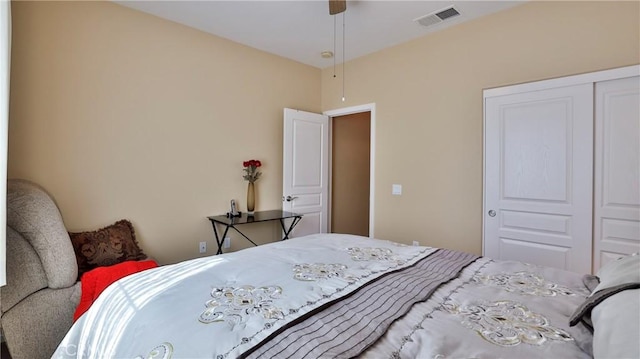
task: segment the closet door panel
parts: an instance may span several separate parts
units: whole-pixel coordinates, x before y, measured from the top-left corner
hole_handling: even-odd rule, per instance
[[[591,272],[592,210],[593,84],[585,84],[487,98],[485,104],[485,172],[484,255],[498,259],[512,259],[579,272]]]
[[[598,270],[604,264],[621,256],[640,251],[640,76],[618,79],[596,83],[596,115],[594,199],[594,271]]]

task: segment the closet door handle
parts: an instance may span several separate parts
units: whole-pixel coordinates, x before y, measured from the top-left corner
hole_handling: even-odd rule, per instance
[[[493,210],[489,210],[488,214],[490,217],[494,217],[496,216],[496,212]]]
[[[295,196],[293,197],[289,195],[287,196],[286,196],[285,200],[288,202],[290,202],[299,197]]]

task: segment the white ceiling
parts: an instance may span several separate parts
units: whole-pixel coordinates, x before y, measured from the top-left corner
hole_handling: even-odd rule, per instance
[[[183,24],[255,48],[319,68],[325,68],[333,65],[334,60],[321,58],[321,52],[326,50],[333,51],[334,31],[334,17],[328,14],[328,0],[271,1],[267,0],[253,1],[187,1],[144,0],[140,1],[115,1],[119,4]],[[472,19],[502,10],[523,3],[519,1],[440,1],[358,0],[348,1],[345,18],[346,26],[345,56],[346,61],[378,51]],[[430,27],[422,26],[412,20],[444,9],[452,5],[462,14]],[[334,16],[337,24],[336,63],[342,63],[342,14]]]

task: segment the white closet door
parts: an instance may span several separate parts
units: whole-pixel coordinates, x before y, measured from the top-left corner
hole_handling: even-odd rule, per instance
[[[609,261],[624,255],[640,251],[640,76],[596,83],[596,110],[594,216],[594,272]]]
[[[593,84],[587,84],[485,98],[485,178],[484,255],[492,258],[515,260],[584,273],[591,272],[592,242],[593,117]]]

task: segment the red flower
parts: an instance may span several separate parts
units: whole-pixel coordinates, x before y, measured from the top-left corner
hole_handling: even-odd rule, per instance
[[[244,179],[252,183],[256,181],[260,177],[261,173],[256,169],[262,165],[260,161],[251,159],[253,160],[243,161],[243,165],[245,174],[243,176]]]
[[[247,161],[243,161],[243,167],[261,167],[261,162],[258,160],[251,160]]]

